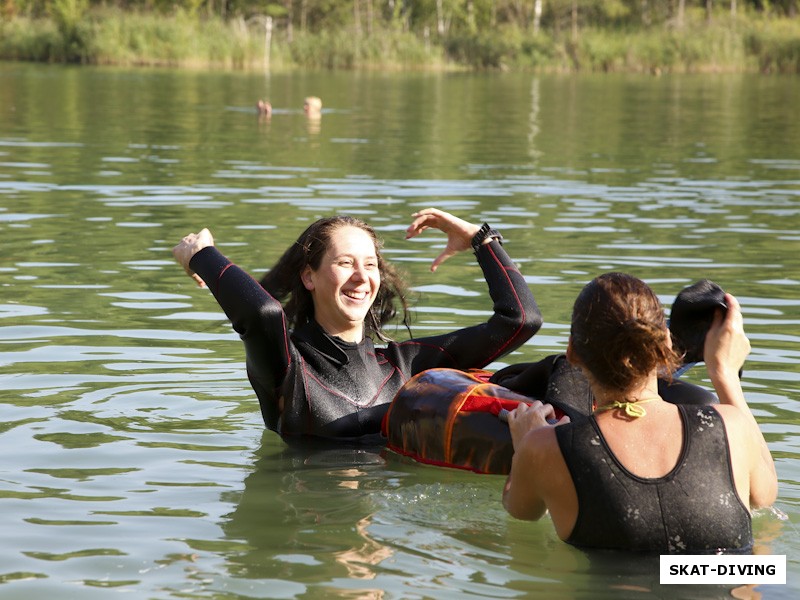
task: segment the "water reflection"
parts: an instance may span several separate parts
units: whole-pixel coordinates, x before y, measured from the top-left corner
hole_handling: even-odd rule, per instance
[[[310,446],[283,446],[272,433],[265,433],[252,471],[245,480],[243,490],[236,500],[235,510],[224,518],[223,529],[228,539],[246,542],[246,550],[229,555],[229,569],[236,575],[251,578],[274,577],[277,572],[285,581],[330,586],[342,597],[381,598],[382,590],[344,582],[348,579],[368,581],[376,578],[375,567],[393,555],[392,549],[374,540],[368,533],[375,507],[370,498],[374,488],[384,484],[385,449],[378,447],[334,447],[322,444]]]

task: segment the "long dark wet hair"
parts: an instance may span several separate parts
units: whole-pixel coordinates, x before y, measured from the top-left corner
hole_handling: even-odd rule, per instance
[[[260,283],[272,296],[282,303],[290,328],[298,328],[314,318],[314,307],[312,295],[304,286],[300,276],[308,265],[313,271],[319,268],[322,258],[329,247],[332,234],[341,227],[348,226],[359,228],[368,234],[375,245],[380,281],[379,291],[364,321],[365,335],[373,335],[384,341],[391,339],[383,332],[383,327],[396,316],[398,302],[403,314],[402,323],[410,333],[410,320],[407,287],[403,279],[394,267],[384,259],[381,253],[382,244],[372,227],[362,220],[345,214],[320,219],[311,224],[287,250],[270,271],[263,276]]]
[[[577,297],[573,309],[571,327],[571,344],[573,352],[598,383],[605,388],[627,391],[631,390],[641,378],[658,369],[665,375],[670,374],[681,362],[668,343],[669,335],[662,305],[652,289],[640,279],[623,273],[612,272],[599,276],[586,285]]]

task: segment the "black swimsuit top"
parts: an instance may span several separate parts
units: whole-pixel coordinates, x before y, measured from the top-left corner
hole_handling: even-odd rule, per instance
[[[280,303],[263,289],[260,284],[211,246],[193,255],[189,267],[203,278],[245,344],[247,374],[259,400],[266,427],[285,436],[309,435],[340,439],[358,438],[372,443],[379,438],[381,421],[392,399],[403,384],[414,375],[429,368],[446,367],[461,369],[481,368],[520,346],[541,327],[541,315],[525,280],[499,243],[495,241],[479,247],[476,256],[486,278],[494,305],[493,315],[484,323],[441,335],[391,343],[384,348],[376,348],[368,337],[355,345],[330,336],[313,321],[291,332],[287,329],[286,318]]]
[[[580,547],[672,554],[696,554],[749,551],[753,544],[750,513],[738,496],[734,483],[725,425],[719,413],[711,406],[678,406],[683,426],[683,444],[676,467],[665,476],[657,478],[641,478],[628,471],[610,450],[593,416],[555,428],[556,436],[576,489],[579,503],[577,520],[567,542]]]

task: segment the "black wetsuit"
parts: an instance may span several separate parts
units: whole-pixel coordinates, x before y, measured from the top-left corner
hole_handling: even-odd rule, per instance
[[[482,368],[499,357],[519,347],[541,327],[541,316],[532,294],[521,274],[498,242],[493,241],[480,247],[476,254],[494,302],[494,314],[487,322],[442,335],[390,343],[384,348],[376,348],[368,337],[359,343],[348,343],[329,335],[314,321],[291,332],[287,329],[286,318],[280,303],[265,291],[258,282],[212,247],[205,248],[192,257],[189,267],[203,278],[245,344],[247,374],[258,397],[266,426],[284,436],[309,435],[330,438],[376,441],[380,433],[381,420],[397,391],[412,376],[428,368],[447,367],[459,369]]]
[[[750,513],[738,497],[734,482],[724,421],[714,407],[677,405],[683,426],[683,443],[676,467],[662,478],[643,478],[635,476],[621,465],[608,446],[593,416],[555,428],[556,436],[576,489],[579,503],[577,522],[567,541],[576,546],[652,553],[693,554],[715,553],[722,550],[729,552],[747,552],[753,545]]]
[[[552,405],[558,410],[573,419],[591,414],[594,409],[594,398],[588,380],[579,367],[570,364],[563,353],[546,357],[538,362],[513,364],[492,374],[489,381],[519,393]],[[675,378],[670,379],[658,378],[658,393],[665,401],[676,404],[706,405],[720,402],[715,394],[695,384]]]

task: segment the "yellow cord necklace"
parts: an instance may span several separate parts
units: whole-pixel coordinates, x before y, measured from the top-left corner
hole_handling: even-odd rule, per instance
[[[649,397],[651,398],[629,401],[613,401],[612,403],[595,408],[595,412],[599,412],[617,409],[623,409],[626,415],[632,418],[637,418],[645,416],[647,414],[645,409],[639,405],[655,400],[660,399],[660,397]]]

